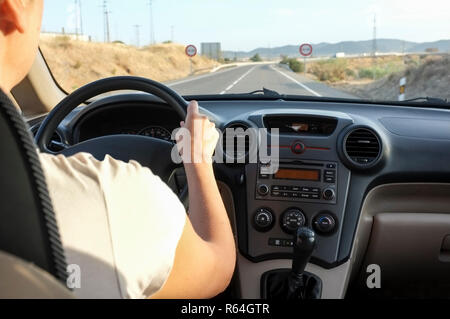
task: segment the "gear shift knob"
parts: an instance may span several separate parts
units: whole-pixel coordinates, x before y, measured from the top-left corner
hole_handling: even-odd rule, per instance
[[[302,275],[311,256],[316,244],[315,232],[311,229],[307,227],[301,227],[296,230],[294,241],[294,253],[292,267],[292,272],[297,275]]]

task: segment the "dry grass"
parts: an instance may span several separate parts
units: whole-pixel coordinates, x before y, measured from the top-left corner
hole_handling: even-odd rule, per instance
[[[393,73],[379,80],[367,83],[355,81],[344,82],[336,85],[335,86],[362,98],[382,100],[397,100],[399,93],[399,82],[402,77],[406,77],[407,81],[406,88],[406,99],[426,96],[450,99],[450,56],[446,55],[437,55],[435,56],[424,56],[414,63],[409,63],[408,67],[402,71]]]
[[[41,38],[40,47],[56,79],[65,90],[71,92],[83,85],[101,78],[123,75],[140,76],[163,82],[184,78],[190,74],[190,65],[189,58],[185,55],[183,46],[176,44],[160,44],[140,49],[122,44],[110,44],[75,41],[65,37],[58,37],[54,38]],[[199,73],[208,71],[215,66],[216,62],[201,56],[196,56],[193,60],[194,72]]]
[[[407,56],[406,58],[398,56],[379,56],[375,58],[370,57],[344,58],[331,59],[316,61],[308,63],[308,73],[314,76],[317,80],[329,83],[339,83],[347,81],[358,81],[366,79],[376,80],[388,75],[401,71],[412,65],[417,65],[420,59],[419,56]]]

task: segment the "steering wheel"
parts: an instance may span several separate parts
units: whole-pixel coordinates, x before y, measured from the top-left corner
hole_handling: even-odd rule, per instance
[[[58,126],[68,114],[82,103],[98,95],[119,90],[133,90],[152,94],[160,98],[175,110],[183,120],[186,116],[187,102],[173,90],[158,82],[144,78],[123,76],[104,79],[83,86],[66,97],[50,112],[41,125],[35,138],[37,144],[41,152],[55,154],[48,149],[51,138]],[[167,141],[149,137],[129,135],[112,135],[92,139],[72,146],[58,153],[66,156],[70,156],[82,152],[90,153],[98,160],[103,160],[107,154],[116,159],[127,162],[134,159],[143,166],[150,168],[154,174],[158,175],[166,184],[177,166],[172,160],[171,156],[174,145]]]

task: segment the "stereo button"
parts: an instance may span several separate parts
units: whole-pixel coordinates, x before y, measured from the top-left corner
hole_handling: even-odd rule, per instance
[[[270,191],[268,186],[264,184],[260,185],[259,185],[257,190],[258,192],[261,196],[265,196],[269,194],[269,190]]]
[[[331,170],[325,170],[325,176],[335,176],[336,172]]]
[[[335,197],[335,191],[333,189],[329,188],[328,188],[324,190],[323,194],[323,198],[326,200],[333,200]]]
[[[334,184],[336,181],[335,177],[325,177],[325,182],[327,183]]]

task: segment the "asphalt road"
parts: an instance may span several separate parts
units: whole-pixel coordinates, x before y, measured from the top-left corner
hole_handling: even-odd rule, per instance
[[[191,77],[178,81],[167,83],[167,85],[182,95],[222,94],[247,93],[264,88],[276,91],[281,94],[289,94],[330,97],[347,98],[354,98],[354,96],[330,87],[325,84],[314,81],[305,77],[277,64],[258,64],[231,68],[209,74]]]

